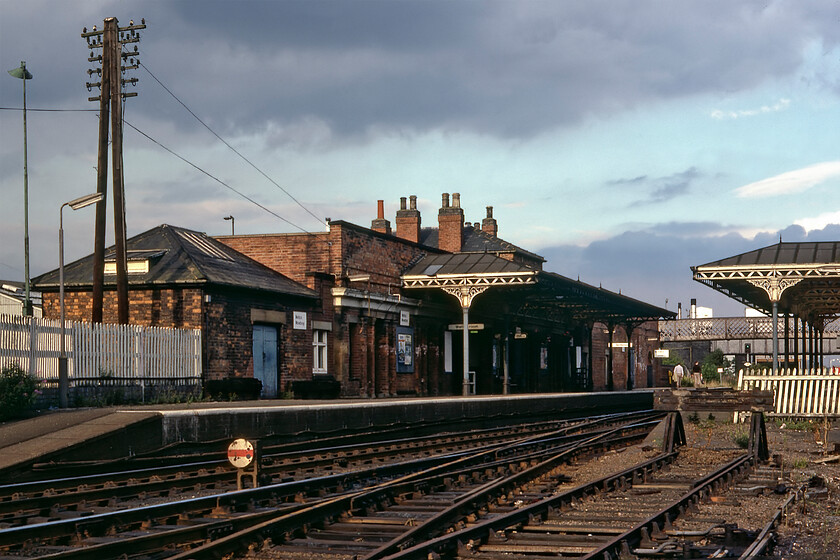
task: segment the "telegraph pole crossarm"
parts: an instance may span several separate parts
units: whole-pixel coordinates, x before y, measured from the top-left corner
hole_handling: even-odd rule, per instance
[[[145,19],[141,20],[141,24],[135,25],[133,20],[125,27],[119,27],[117,18],[106,18],[102,30],[84,28],[81,37],[86,40],[90,53],[88,61],[101,65],[88,70],[88,78],[96,75],[99,81],[90,81],[85,84],[89,91],[96,87],[100,88],[100,95],[88,99],[100,102],[99,134],[97,174],[97,192],[102,195],[101,202],[97,203],[95,241],[93,264],[92,322],[103,322],[105,229],[106,225],[106,202],[108,166],[109,120],[111,141],[113,176],[118,313],[118,322],[122,324],[128,323],[128,293],[126,243],[125,208],[122,161],[122,102],[124,98],[136,96],[136,92],[122,93],[122,86],[127,84],[136,85],[138,78],[123,79],[123,72],[139,68],[139,53],[136,44],[133,51],[123,51],[123,45],[140,41],[138,30],[145,29]]]

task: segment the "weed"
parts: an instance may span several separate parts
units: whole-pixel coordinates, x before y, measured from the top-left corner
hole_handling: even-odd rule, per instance
[[[792,468],[797,469],[803,469],[807,467],[809,462],[807,458],[801,457],[799,457],[794,460],[792,464]]]
[[[0,420],[17,417],[23,415],[30,410],[36,398],[41,392],[38,388],[38,380],[25,371],[17,364],[12,364],[3,368],[0,372]]]
[[[740,431],[735,433],[733,437],[735,444],[744,449],[748,448],[749,442],[749,433],[744,431]]]

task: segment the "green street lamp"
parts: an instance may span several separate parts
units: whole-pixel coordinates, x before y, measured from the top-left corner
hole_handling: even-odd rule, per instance
[[[27,149],[27,132],[26,109],[26,81],[33,78],[32,74],[26,69],[25,61],[21,61],[20,67],[7,71],[11,76],[22,80],[23,84],[23,118],[24,140],[24,241],[25,263],[25,297],[23,314],[27,316],[32,316],[32,305],[30,297],[29,247],[28,214],[28,172]]]

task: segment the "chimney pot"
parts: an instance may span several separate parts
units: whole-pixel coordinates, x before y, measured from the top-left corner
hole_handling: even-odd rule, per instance
[[[442,196],[442,208],[448,208],[449,206],[449,193],[443,193]]]
[[[417,196],[415,195],[410,195],[409,199],[410,203],[410,208],[411,210],[415,210],[417,209],[416,204],[417,200]]]
[[[380,233],[391,235],[391,226],[389,221],[384,218],[384,200],[377,200],[377,218],[372,221],[371,229]]]
[[[483,219],[481,223],[481,231],[492,236],[497,237],[498,235],[498,226],[497,222],[493,217],[493,206],[486,206],[486,218]]]
[[[443,207],[439,210],[438,215],[439,228],[438,235],[438,248],[449,252],[456,253],[461,251],[462,245],[462,237],[464,225],[464,212],[460,205],[460,197],[459,193],[452,193],[452,200],[453,204],[450,208],[449,201],[449,193],[443,193]]]
[[[420,240],[420,226],[421,218],[420,213],[416,208],[416,196],[411,194],[411,208],[406,210],[406,197],[401,197],[400,202],[400,208],[396,214],[396,233],[397,237],[411,241],[418,244]]]

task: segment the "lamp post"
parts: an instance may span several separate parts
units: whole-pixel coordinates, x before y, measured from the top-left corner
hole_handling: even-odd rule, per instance
[[[20,67],[7,71],[12,76],[22,80],[23,84],[23,120],[24,142],[24,245],[25,267],[25,296],[23,314],[26,316],[32,316],[32,305],[30,295],[29,249],[28,214],[28,172],[27,149],[27,132],[26,109],[26,81],[33,78],[32,74],[26,69],[25,61],[21,61]]]
[[[235,220],[234,216],[230,215],[223,218],[223,219],[227,221],[231,221],[231,236],[235,235],[234,224],[235,226]]]
[[[77,210],[101,201],[105,195],[101,193],[92,193],[62,204],[60,208],[59,247],[59,269],[60,321],[60,335],[59,374],[59,408],[66,408],[68,404],[68,389],[69,383],[67,358],[65,348],[65,313],[64,290],[64,254],[63,231],[63,208],[69,205],[71,209]]]

